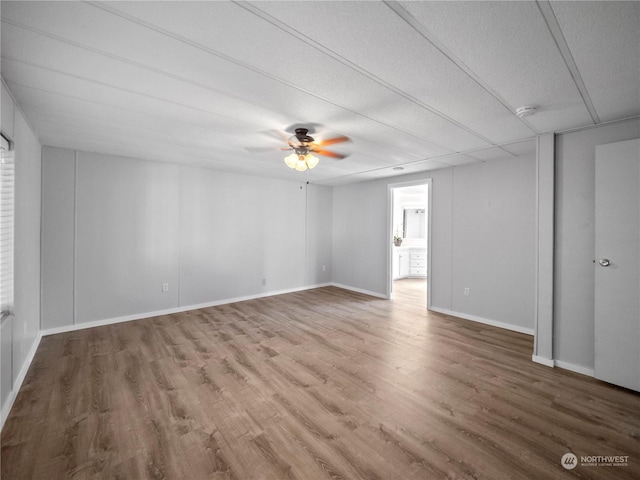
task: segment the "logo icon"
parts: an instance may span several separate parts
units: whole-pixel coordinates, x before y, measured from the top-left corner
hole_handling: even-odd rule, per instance
[[[575,454],[571,453],[567,453],[562,456],[561,461],[561,466],[568,470],[574,469],[577,465],[577,458]]]

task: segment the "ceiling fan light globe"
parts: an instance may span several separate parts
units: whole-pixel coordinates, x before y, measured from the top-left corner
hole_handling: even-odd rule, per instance
[[[284,160],[287,166],[291,168],[295,168],[298,161],[298,155],[294,153],[292,153],[284,158]]]
[[[313,169],[319,162],[319,158],[313,155],[309,154],[306,157],[306,162],[308,166],[309,169]]]
[[[303,160],[298,160],[295,166],[295,168],[296,170],[301,172],[307,170],[307,165],[305,161]]]

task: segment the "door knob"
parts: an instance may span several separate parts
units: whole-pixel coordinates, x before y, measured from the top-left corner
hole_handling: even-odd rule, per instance
[[[610,260],[605,258],[601,258],[603,259],[599,259],[598,262],[602,267],[609,267],[611,264]]]

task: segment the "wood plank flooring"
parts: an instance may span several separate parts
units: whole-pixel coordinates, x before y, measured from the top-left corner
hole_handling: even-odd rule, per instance
[[[421,479],[640,479],[640,395],[584,376],[531,363],[532,337],[426,311],[416,293],[398,283],[392,300],[388,301],[329,287],[44,337],[1,436],[1,479],[170,479],[303,480],[326,479],[398,480]],[[563,469],[559,460],[568,451],[580,456],[628,455],[628,466],[578,466],[572,470]]]

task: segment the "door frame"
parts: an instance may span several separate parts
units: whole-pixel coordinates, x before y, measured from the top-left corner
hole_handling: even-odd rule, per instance
[[[427,293],[427,311],[431,308],[431,288],[433,277],[431,267],[432,219],[432,178],[426,178],[396,183],[388,184],[387,215],[387,281],[386,296],[389,300],[392,294],[393,276],[392,264],[393,262],[393,218],[394,204],[393,193],[395,189],[414,186],[426,185],[427,189],[427,210],[428,214],[427,223]]]

